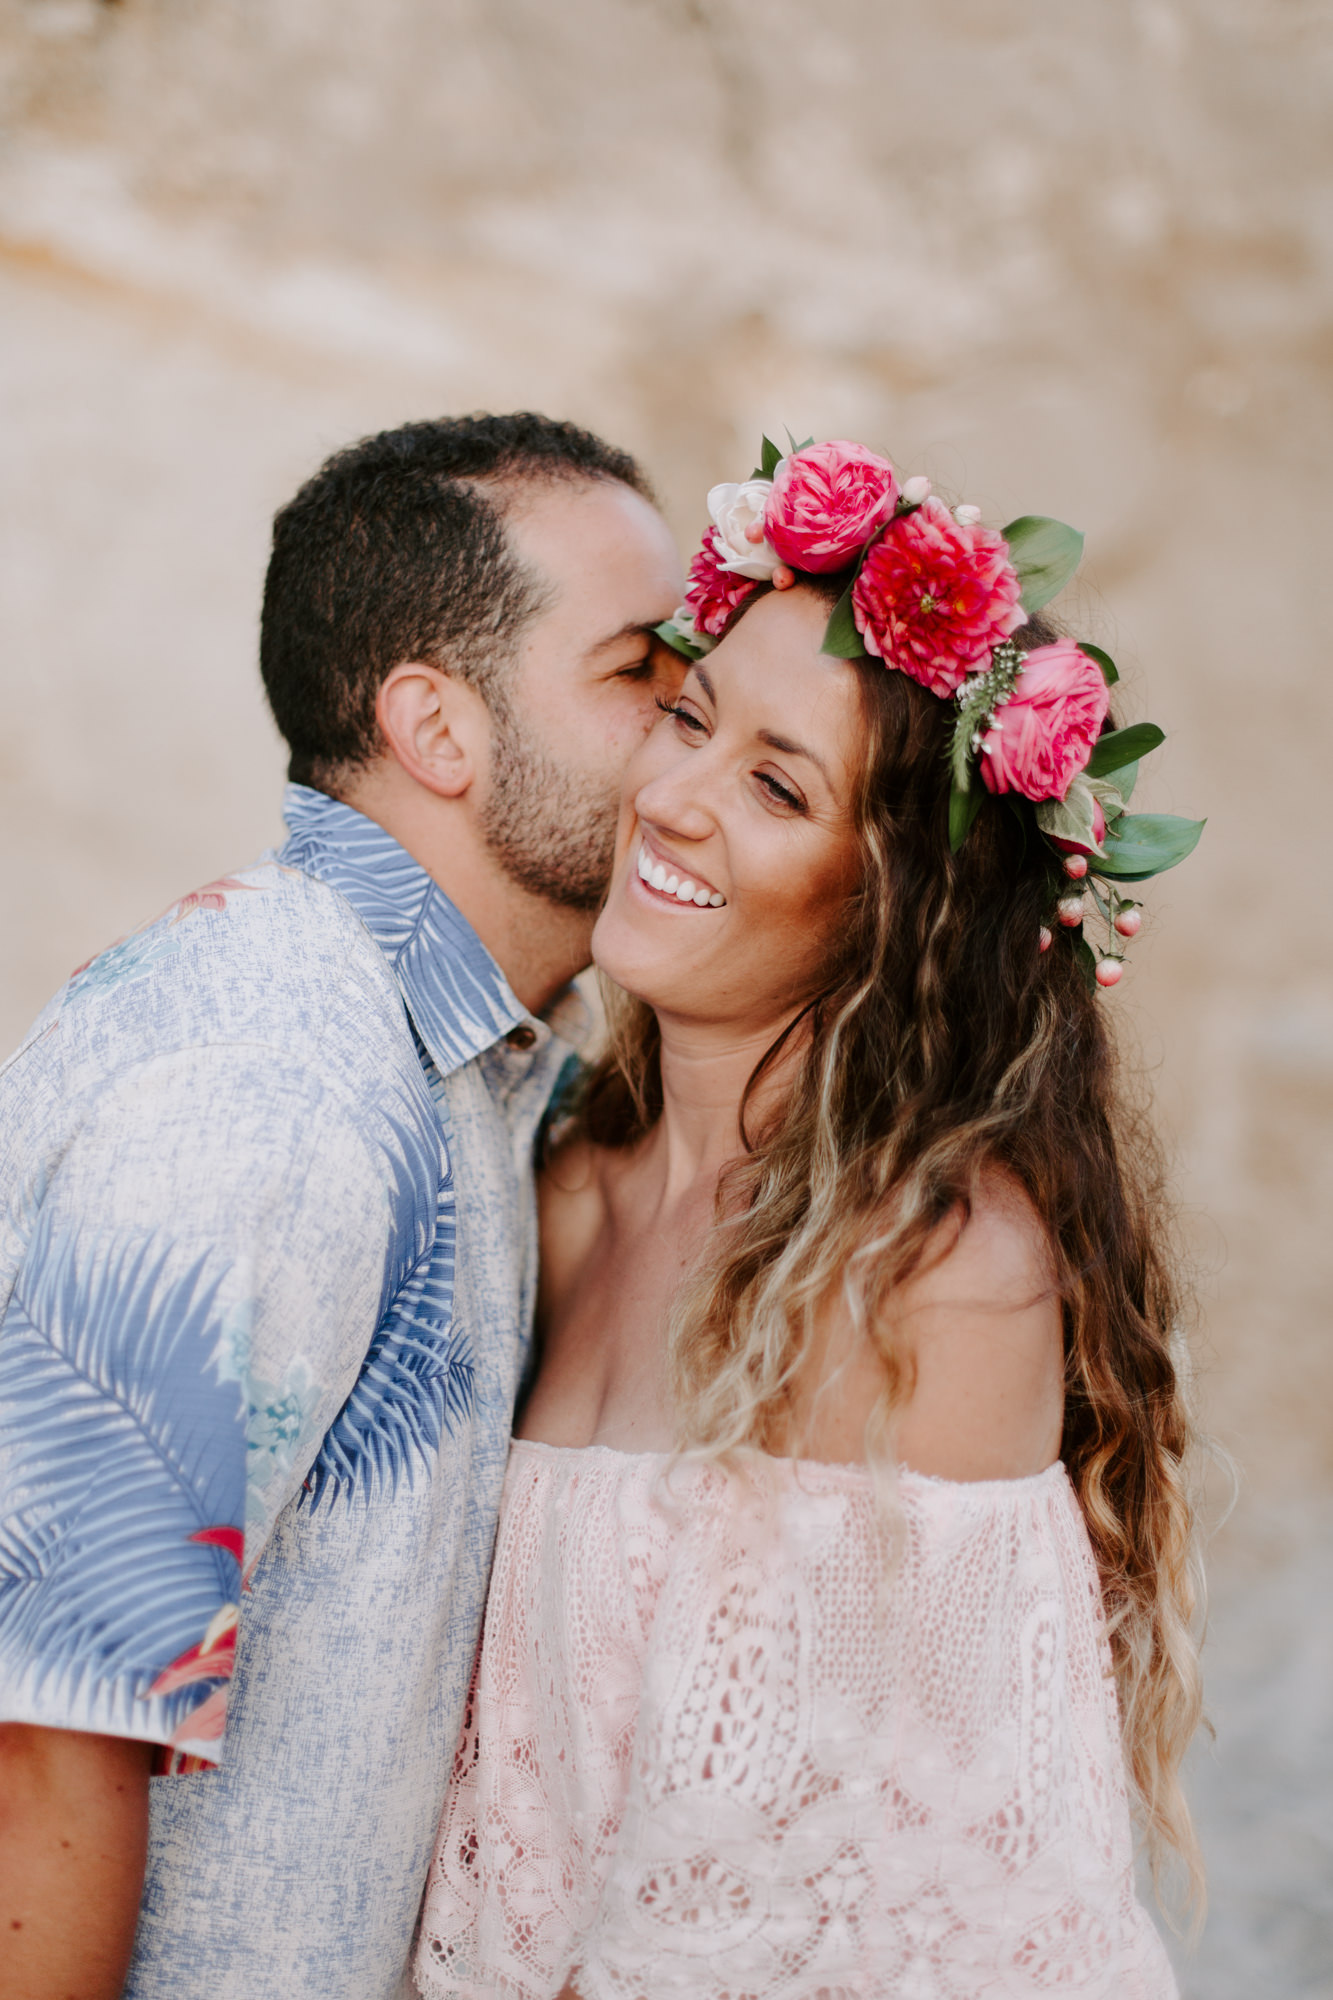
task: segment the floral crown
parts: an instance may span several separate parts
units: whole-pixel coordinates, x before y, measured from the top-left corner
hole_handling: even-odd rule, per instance
[[[656,631],[667,644],[692,661],[712,650],[734,611],[764,583],[789,588],[799,576],[855,570],[829,619],[821,650],[838,658],[876,657],[958,707],[951,748],[950,844],[960,850],[987,793],[999,795],[1050,844],[1066,877],[1054,909],[1060,924],[1074,930],[1101,918],[1107,943],[1095,950],[1084,931],[1076,946],[1090,983],[1110,987],[1121,977],[1125,942],[1141,928],[1140,908],[1122,891],[1183,861],[1198,841],[1204,822],[1127,811],[1140,760],[1165,739],[1150,722],[1103,733],[1117,669],[1098,646],[1064,638],[1023,651],[1011,635],[1070,580],[1082,556],[1083,534],[1051,518],[1023,515],[1000,531],[985,527],[975,506],[946,507],[923,476],[900,482],[889,460],[851,441],[806,442],[785,455],[765,436],[760,465],[746,482],[717,484],[707,495],[712,524],[690,566],[686,603]],[[1043,925],[1039,949],[1048,949],[1053,933]]]

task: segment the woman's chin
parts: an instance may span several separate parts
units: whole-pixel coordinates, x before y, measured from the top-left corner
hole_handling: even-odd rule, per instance
[[[604,909],[596,922],[591,941],[591,959],[597,970],[631,996],[650,1006],[668,1006],[681,997],[683,969],[679,944],[666,937],[647,935],[643,926],[635,922],[612,901]]]
[[[605,910],[594,928],[591,944],[592,963],[599,972],[633,997],[652,1005],[666,967],[653,963],[659,954],[645,949],[642,941],[627,939],[620,925],[607,921],[608,914]]]

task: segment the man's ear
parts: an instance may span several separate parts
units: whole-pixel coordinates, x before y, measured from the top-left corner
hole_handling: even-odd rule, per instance
[[[411,778],[439,796],[457,798],[468,790],[489,761],[490,715],[482,698],[473,687],[433,666],[420,662],[403,662],[393,668],[380,687],[376,702],[376,717],[387,751]]]

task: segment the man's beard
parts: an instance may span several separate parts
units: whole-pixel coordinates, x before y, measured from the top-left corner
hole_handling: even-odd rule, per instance
[[[479,827],[489,847],[509,876],[531,893],[562,907],[590,912],[600,907],[611,872],[619,803],[592,774],[575,774],[553,763],[523,730],[516,717],[497,704],[492,710],[494,724],[492,782]]]

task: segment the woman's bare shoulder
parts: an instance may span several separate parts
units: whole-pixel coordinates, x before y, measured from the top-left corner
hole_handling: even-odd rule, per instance
[[[919,1471],[958,1481],[1018,1477],[1044,1470],[1058,1455],[1063,1413],[1063,1322],[1050,1245],[1040,1219],[1020,1186],[996,1171],[978,1178],[967,1212],[960,1208],[939,1225],[917,1269],[894,1291],[878,1336],[856,1331],[843,1301],[833,1301],[817,1345],[806,1429],[810,1456],[857,1457],[865,1452],[865,1421],[886,1383],[881,1343],[890,1343],[903,1363],[904,1393],[894,1424],[898,1460]]]
[[[994,1169],[978,1177],[967,1214],[950,1219],[939,1256],[927,1260],[902,1289],[898,1324],[910,1352],[914,1380],[898,1429],[899,1457],[914,1469],[958,1480],[1014,1478],[1041,1472],[1059,1456],[1064,1394],[1063,1317],[1051,1246],[1041,1220],[1019,1184]]]
[[[976,1177],[966,1214],[959,1208],[939,1226],[922,1262],[902,1288],[903,1310],[926,1310],[943,1306],[984,1304],[994,1310],[1020,1310],[1052,1292],[1055,1283],[1053,1258],[1047,1232],[1028,1195],[1013,1177],[996,1168],[986,1168]]]

